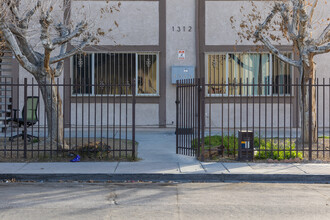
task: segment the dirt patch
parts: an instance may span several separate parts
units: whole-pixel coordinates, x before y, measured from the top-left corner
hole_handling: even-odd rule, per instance
[[[61,147],[62,144],[50,143],[45,142],[43,138],[30,140],[32,141],[27,143],[25,149],[24,144],[24,140],[21,138],[17,138],[9,142],[8,138],[0,138],[0,161],[21,162],[32,161],[36,161],[40,162],[45,161],[57,161],[61,162],[65,161],[67,162],[78,154],[81,158],[81,161],[134,161],[133,152],[133,142],[130,140],[125,140],[101,138],[66,138],[65,141],[69,148],[68,150],[62,150]],[[135,157],[137,159],[137,143],[135,143]]]

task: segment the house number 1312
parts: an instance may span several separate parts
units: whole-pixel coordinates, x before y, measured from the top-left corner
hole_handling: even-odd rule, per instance
[[[175,32],[192,32],[192,26],[172,26],[172,31]]]

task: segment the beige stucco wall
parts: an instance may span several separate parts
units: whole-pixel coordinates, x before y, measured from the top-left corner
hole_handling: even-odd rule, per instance
[[[78,22],[82,20],[87,20],[92,27],[90,28],[90,32],[95,32],[99,27],[105,32],[105,36],[99,36],[100,40],[99,45],[158,45],[159,39],[159,31],[158,27],[159,21],[159,3],[156,1],[109,1],[109,4],[104,1],[72,1],[72,17],[73,21]],[[114,10],[113,13],[105,12],[107,13],[101,13],[101,9],[107,9],[113,5],[117,5],[120,2],[119,12]],[[108,29],[112,29],[111,33]],[[115,24],[115,20],[118,25]]]
[[[205,37],[206,41],[206,45],[236,45],[236,41],[238,45],[253,45],[254,43],[245,39],[241,42],[239,37],[237,33],[240,32],[239,26],[242,20],[244,20],[243,14],[246,15],[252,11],[253,7],[249,1],[206,1],[205,10],[206,10],[205,25],[206,32]],[[273,5],[273,2],[267,1],[253,1],[257,8],[257,10],[261,12],[261,21],[263,21],[271,10],[271,6]],[[284,44],[288,44],[287,40],[281,40],[280,43]],[[231,16],[236,21],[231,24]],[[235,28],[232,27],[234,24]]]
[[[77,103],[71,103],[71,110],[72,126],[77,126],[88,125],[88,120],[90,120],[90,125],[92,126],[96,125],[99,126],[101,125],[106,127],[109,121],[109,126],[119,126],[120,122],[124,128],[126,125],[131,126],[132,124],[132,105],[123,103],[121,106],[118,102],[115,106],[111,103],[108,104],[104,103],[103,104],[99,103],[96,104],[92,103],[88,106],[88,104]],[[158,104],[136,104],[136,126],[158,126]],[[113,114],[115,111],[115,121],[113,121]],[[126,118],[126,111],[128,112],[127,119]]]
[[[196,33],[195,26],[195,0],[167,0],[166,15],[166,38],[166,42],[167,46],[166,51],[166,98],[166,112],[167,122],[168,126],[175,126],[176,120],[175,100],[176,98],[176,86],[171,83],[171,66],[196,66],[196,56],[195,33]],[[186,56],[184,60],[178,60],[178,50],[185,50]],[[188,32],[187,30],[189,26],[192,26],[192,31]],[[186,28],[186,32],[182,31],[183,27],[184,25]],[[179,33],[177,30],[178,25],[181,30]],[[173,25],[175,30],[173,32]]]

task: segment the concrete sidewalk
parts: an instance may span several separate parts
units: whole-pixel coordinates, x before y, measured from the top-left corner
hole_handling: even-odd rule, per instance
[[[330,182],[330,163],[231,163],[209,162],[201,162],[192,157],[175,154],[175,135],[173,131],[166,130],[158,131],[144,130],[137,133],[137,140],[139,143],[138,154],[141,160],[137,162],[80,162],[72,163],[68,162],[48,163],[0,163],[0,179],[35,180],[53,181],[62,180],[80,180],[121,181],[195,181],[251,181],[274,182]]]
[[[203,182],[222,181],[238,181],[261,182],[321,182],[325,183],[330,182],[330,164],[315,164],[311,163],[307,164],[280,164],[258,163],[221,163],[213,162],[205,163],[196,161],[188,163],[172,162],[168,163],[148,162],[141,161],[139,162],[105,162],[55,163],[0,163],[0,179],[13,179],[26,181],[28,180],[41,181],[77,180],[88,181],[86,180],[103,181],[184,181],[188,182],[193,181]]]

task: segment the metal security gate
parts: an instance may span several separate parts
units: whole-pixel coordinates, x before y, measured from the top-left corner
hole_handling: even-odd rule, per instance
[[[202,147],[204,136],[200,129],[204,127],[203,122],[201,115],[203,115],[203,100],[200,96],[204,96],[204,92],[203,85],[200,79],[189,79],[187,80],[183,80],[177,81],[176,94],[176,153],[185,155],[190,156],[194,156],[198,157],[201,155]]]
[[[215,83],[206,83],[204,78],[177,81],[176,102],[176,153],[196,157],[202,160],[218,156],[226,159],[235,160],[240,159],[239,153],[243,142],[239,141],[239,132],[249,132],[253,134],[253,159],[262,160],[296,161],[321,159],[330,162],[330,79],[314,80],[310,79],[308,84],[301,84],[297,79],[280,83],[275,80],[264,83],[251,81],[233,80],[233,82]],[[299,101],[299,91],[304,88],[309,88],[305,91],[308,99]],[[300,112],[309,112],[302,116]],[[312,126],[314,120],[315,130]]]

